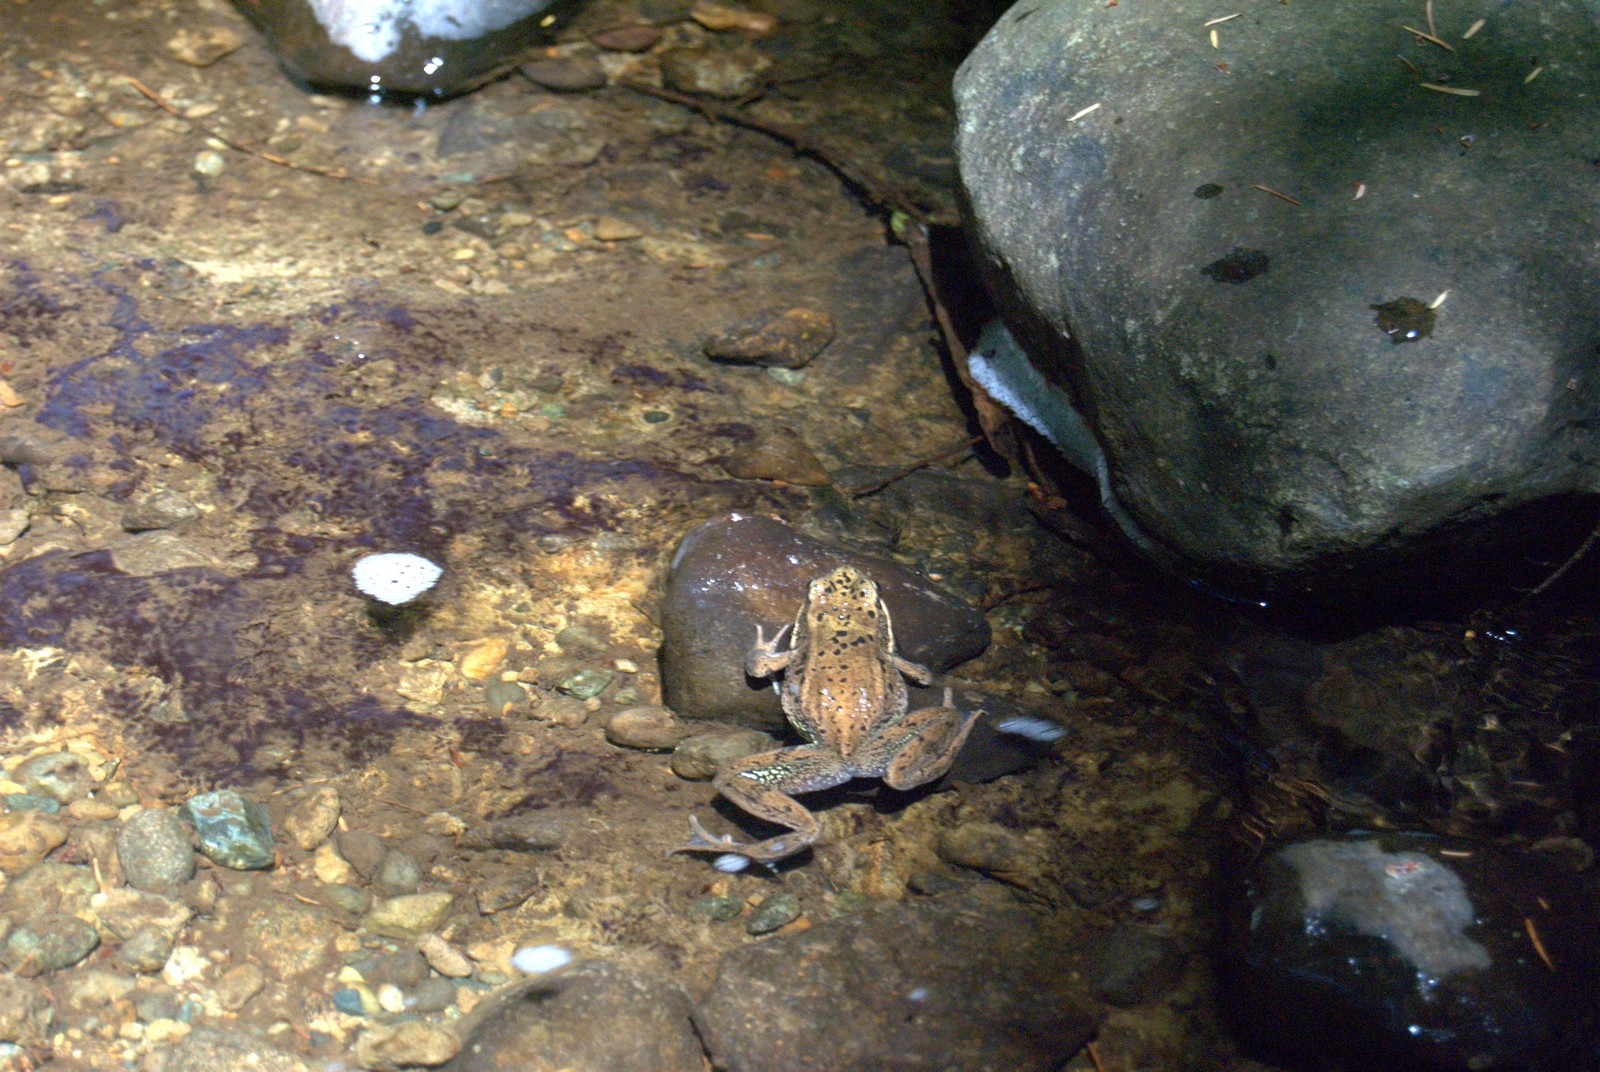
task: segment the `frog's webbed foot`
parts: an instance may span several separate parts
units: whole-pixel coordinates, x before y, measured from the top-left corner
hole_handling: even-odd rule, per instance
[[[695,816],[690,816],[691,836],[686,843],[674,852],[717,852],[722,854],[713,863],[720,870],[731,872],[741,870],[752,860],[770,867],[776,862],[794,854],[811,844],[815,839],[817,831],[799,832],[780,835],[758,842],[738,842],[730,835],[716,836],[707,831]]]
[[[756,628],[757,635],[755,644],[746,656],[745,667],[747,673],[750,677],[759,679],[769,677],[788,666],[792,655],[792,651],[780,648],[785,636],[792,627],[792,623],[786,623],[769,641],[765,638],[763,628],[759,623]]]

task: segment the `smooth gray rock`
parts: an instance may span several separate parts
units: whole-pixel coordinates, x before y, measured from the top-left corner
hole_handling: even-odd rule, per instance
[[[191,844],[191,829],[172,808],[147,808],[134,814],[122,826],[117,835],[118,857],[129,885],[141,890],[158,891],[174,887],[190,879],[196,871],[196,860]]]
[[[963,64],[956,81],[960,174],[989,281],[1017,335],[1052,382],[1067,388],[1098,434],[1115,499],[1154,548],[1206,576],[1266,586],[1303,582],[1325,566],[1393,565],[1436,546],[1458,551],[1458,533],[1496,539],[1528,524],[1516,508],[1567,493],[1594,493],[1600,468],[1600,377],[1592,373],[1600,331],[1600,216],[1594,212],[1593,129],[1577,119],[1599,91],[1597,4],[1572,0],[1485,9],[1486,28],[1463,40],[1475,12],[1436,10],[1450,53],[1401,29],[1423,17],[1414,2],[1265,5],[1215,27],[1220,49],[1209,47],[1206,8],[1165,4],[1052,4],[1026,0],[1013,6]],[[1425,309],[1448,290],[1427,334]],[[1479,96],[1426,89],[1422,80]]]
[[[723,956],[716,979],[694,1016],[714,1065],[730,1072],[750,1072],[855,1069],[939,1069],[952,1072],[1040,1072],[1061,1067],[1090,1039],[1099,1018],[1043,935],[1039,918],[1017,908],[944,900],[914,905],[876,903],[857,914],[738,948]]]

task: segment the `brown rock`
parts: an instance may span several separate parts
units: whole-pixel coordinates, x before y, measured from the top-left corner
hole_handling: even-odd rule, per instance
[[[1036,1072],[1063,1067],[1093,1034],[1100,1016],[1045,932],[1043,915],[1008,906],[944,899],[924,905],[876,904],[858,913],[733,949],[720,960],[717,979],[695,1009],[695,1021],[714,1066],[733,1072],[819,1072],[831,1069],[929,1068]],[[781,994],[782,1015],[773,1015],[773,994]]]
[[[243,40],[240,34],[228,27],[217,26],[198,28],[184,28],[177,31],[165,44],[166,52],[178,61],[193,67],[208,67],[242,46]]]
[[[457,1023],[467,1045],[446,1068],[447,1072],[522,1072],[530,1067],[529,1054],[536,1054],[546,1068],[603,1069],[609,1072],[701,1072],[706,1066],[692,1022],[689,1000],[677,983],[613,962],[592,961],[575,964],[546,976],[536,977],[499,992]]]
[[[594,57],[573,56],[532,60],[519,65],[518,70],[533,83],[554,92],[584,92],[604,87],[607,83],[607,76]]]
[[[43,860],[48,853],[65,842],[67,833],[65,825],[53,816],[43,812],[29,809],[0,813],[0,872],[10,875],[17,875]]]
[[[807,364],[833,341],[835,334],[834,322],[828,314],[800,307],[769,309],[714,336],[705,343],[704,352],[714,360],[739,364],[754,364],[768,367],[799,368]]]
[[[610,28],[590,35],[590,39],[596,46],[609,51],[635,52],[644,52],[655,46],[664,35],[662,27],[646,24]]]
[[[605,733],[611,743],[624,747],[662,751],[671,749],[696,730],[678,719],[670,709],[659,705],[644,705],[617,711],[607,722]]]
[[[723,468],[732,476],[739,479],[770,480],[803,486],[821,487],[831,485],[831,478],[815,455],[796,432],[786,427],[777,427],[738,447],[722,461]]]
[[[764,72],[772,65],[770,59],[752,49],[727,49],[693,46],[681,46],[668,49],[659,55],[663,84],[684,93],[701,94],[729,100],[756,96],[765,86]]]
[[[701,781],[712,779],[723,764],[779,747],[779,742],[772,735],[757,730],[726,728],[698,734],[683,741],[674,750],[670,765],[675,774],[687,780]]]

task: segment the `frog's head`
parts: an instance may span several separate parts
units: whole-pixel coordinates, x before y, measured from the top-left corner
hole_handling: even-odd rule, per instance
[[[808,586],[807,605],[815,613],[823,615],[834,614],[855,614],[864,609],[876,608],[879,604],[879,592],[876,583],[864,573],[852,566],[842,565],[825,575],[812,580]]]

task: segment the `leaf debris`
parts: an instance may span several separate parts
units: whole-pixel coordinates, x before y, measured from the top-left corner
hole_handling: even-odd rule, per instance
[[[1402,28],[1420,38],[1436,45],[1452,53],[1456,51],[1455,47],[1432,33],[1402,24]]]
[[[1253,184],[1253,188],[1266,193],[1296,206],[1301,206],[1302,202],[1286,194],[1267,186],[1260,184]]]

